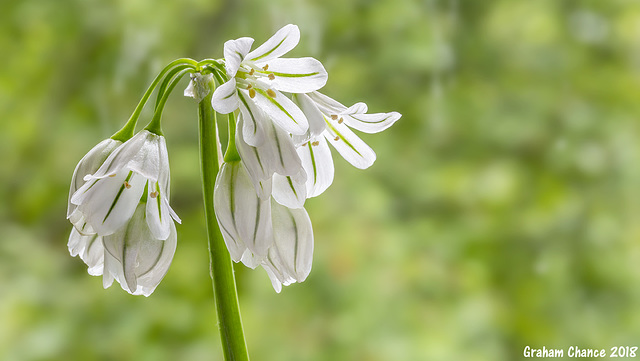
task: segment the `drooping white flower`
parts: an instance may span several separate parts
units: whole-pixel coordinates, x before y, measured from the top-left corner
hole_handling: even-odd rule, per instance
[[[276,292],[281,292],[282,284],[286,286],[296,282],[303,282],[308,276],[311,270],[313,254],[313,234],[312,225],[308,214],[304,208],[293,209],[283,206],[273,199],[270,203],[271,209],[271,225],[273,233],[273,242],[269,249],[266,257],[258,258],[247,249],[242,256],[242,262],[252,269],[259,265],[263,267],[268,275]]]
[[[273,240],[271,232],[271,210],[269,199],[261,199],[255,190],[244,164],[240,160],[223,164],[217,176],[214,191],[214,209],[223,238],[233,260],[238,263],[247,249],[260,259],[264,258]],[[271,182],[267,180],[264,184],[267,194],[271,194]]]
[[[103,284],[105,289],[111,286],[114,280],[118,281],[123,289],[131,294],[148,296],[153,292],[167,272],[175,252],[177,244],[177,236],[175,226],[171,221],[169,236],[164,241],[154,237],[145,218],[146,206],[145,202],[140,202],[130,220],[116,232],[104,237],[97,234],[89,235],[82,235],[74,228],[71,233],[68,245],[71,256],[79,256],[88,265],[88,273],[95,276],[103,275]]]
[[[229,80],[216,89],[212,98],[212,106],[217,112],[227,114],[239,108],[245,119],[243,134],[245,141],[252,146],[259,146],[264,140],[264,125],[271,120],[287,133],[298,135],[304,134],[308,129],[307,119],[300,109],[281,92],[298,93],[306,93],[322,88],[328,79],[326,71],[320,62],[310,57],[300,58],[279,58],[297,46],[300,36],[298,27],[290,24],[283,27],[257,49],[250,52],[254,39],[246,37],[228,41],[224,44],[225,66]]]
[[[154,237],[163,240],[168,238],[174,220],[181,221],[169,205],[169,159],[164,137],[143,130],[114,150],[95,173],[84,177],[85,183],[71,196],[71,203],[77,206],[71,217],[80,220],[100,236],[108,236],[118,231],[128,223],[146,191],[146,221]],[[76,222],[76,228],[82,228]]]
[[[75,169],[72,177],[68,200],[68,204],[67,217],[73,224],[78,226],[77,231],[84,234],[90,234],[94,231],[87,227],[85,223],[79,218],[80,214],[76,212],[75,217],[71,217],[78,206],[71,202],[72,195],[85,183],[83,178],[88,175],[92,174],[98,170],[107,158],[122,142],[111,139],[105,139],[94,147],[80,160]]]
[[[334,168],[330,150],[327,143],[331,144],[343,158],[357,168],[364,169],[372,165],[376,158],[375,152],[354,133],[350,128],[369,133],[375,133],[385,130],[396,122],[402,116],[398,112],[367,114],[367,106],[363,103],[357,103],[351,107],[347,107],[329,97],[318,92],[312,92],[308,94],[297,94],[297,101],[309,119],[316,119],[321,116],[324,123],[322,131],[316,134],[309,132],[308,139],[297,148],[303,167],[307,173],[306,188],[308,198],[317,196],[326,190],[333,180]]]

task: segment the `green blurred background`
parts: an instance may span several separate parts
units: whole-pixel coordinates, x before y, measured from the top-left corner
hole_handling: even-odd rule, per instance
[[[68,184],[76,163],[91,147],[120,128],[159,69],[177,57],[221,57],[224,40],[251,35],[258,45],[285,23],[299,24],[302,42],[290,55],[320,58],[330,73],[324,92],[348,105],[363,100],[372,112],[400,111],[403,118],[386,132],[361,137],[377,151],[378,161],[366,172],[353,168],[335,153],[336,179],[327,193],[306,203],[315,229],[314,267],[307,281],[274,293],[265,272],[236,267],[247,342],[253,360],[520,360],[525,345],[546,348],[640,346],[640,29],[640,3],[622,0],[536,0],[232,1],[192,0],[188,1],[6,0],[0,2],[0,360],[222,360],[212,298],[199,178],[196,105],[182,95],[186,78],[169,101],[163,118],[172,168],[172,204],[184,223],[178,227],[179,244],[171,269],[151,298],[130,296],[116,285],[103,291],[101,278],[89,276],[81,259],[69,257],[66,244],[71,227],[65,218]],[[144,112],[142,126],[151,117]]]

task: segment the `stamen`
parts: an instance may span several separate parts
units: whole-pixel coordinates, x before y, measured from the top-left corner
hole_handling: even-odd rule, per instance
[[[336,141],[340,140],[340,137],[338,136],[337,135],[334,139],[334,141]]]
[[[256,94],[256,93],[255,89],[251,88],[249,90],[249,94],[250,98],[255,98]]]
[[[335,115],[331,115],[331,119],[333,120],[337,120],[338,118],[338,116],[334,114]]]
[[[319,141],[315,141],[310,144],[313,146],[318,146],[319,145]]]
[[[252,68],[249,73],[249,75],[253,75],[255,71],[256,70]]]
[[[264,71],[267,71],[269,66],[267,65],[269,64],[265,64],[265,66],[263,68]]]
[[[245,89],[251,89],[252,87],[252,85],[251,84],[247,85],[247,88]]]
[[[275,79],[275,75],[272,73],[271,72],[268,76],[268,77],[270,80],[274,80]]]
[[[113,174],[109,175],[109,177],[115,177],[116,175],[117,174]]]
[[[342,117],[338,120],[338,124],[341,124],[343,122],[343,118]]]
[[[307,143],[302,143],[302,146],[305,147],[307,146]]]
[[[276,93],[271,89],[268,89],[267,92],[268,95],[273,98],[276,97]]]
[[[132,187],[131,184],[126,181],[123,182],[125,183],[123,183],[125,187],[125,188],[130,189]]]
[[[148,195],[152,198],[156,198],[158,196],[158,192],[155,191],[151,193]]]

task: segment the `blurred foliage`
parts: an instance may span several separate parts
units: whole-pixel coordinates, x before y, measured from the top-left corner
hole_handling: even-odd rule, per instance
[[[378,152],[378,161],[366,172],[353,168],[334,153],[337,179],[323,196],[306,203],[314,225],[316,244],[313,270],[307,281],[274,293],[265,273],[237,266],[240,299],[249,348],[254,360],[509,360],[521,358],[524,346],[553,348],[635,346],[640,338],[640,121],[640,3],[626,0],[465,1],[461,0],[297,0],[247,1],[195,0],[158,3],[150,0],[3,0],[0,9],[0,360],[220,360],[221,354],[211,290],[199,178],[196,106],[177,90],[166,107],[164,120],[172,167],[172,204],[182,219],[177,253],[168,274],[151,298],[132,297],[115,285],[103,291],[101,278],[89,276],[81,260],[69,257],[66,245],[70,227],[65,218],[68,183],[75,165],[85,152],[123,125],[157,71],[176,57],[221,57],[224,40],[251,35],[259,44],[285,23],[300,24],[302,39],[292,56],[314,56],[323,62],[331,75],[324,92],[348,105],[363,100],[373,112],[400,111],[404,117],[385,133],[362,136]]]

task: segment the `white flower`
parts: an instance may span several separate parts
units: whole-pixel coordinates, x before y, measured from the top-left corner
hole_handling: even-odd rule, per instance
[[[271,211],[269,199],[261,199],[256,192],[245,167],[241,161],[236,161],[223,164],[217,176],[214,191],[214,209],[220,229],[232,259],[236,262],[240,261],[244,252],[248,249],[260,259],[264,258],[273,240],[271,232]],[[271,193],[271,182],[268,181],[264,183],[266,195]]]
[[[310,219],[304,208],[290,208],[282,205],[273,198],[261,199],[255,191],[247,171],[242,161],[223,163],[217,178],[214,193],[214,208],[221,232],[232,259],[236,262],[242,261],[247,267],[254,268],[261,264],[267,271],[277,292],[281,291],[281,286],[304,281],[310,272],[313,252],[313,233]],[[270,189],[271,181],[263,183]]]
[[[264,126],[271,120],[286,132],[295,135],[304,134],[308,128],[307,119],[300,109],[281,92],[298,93],[306,93],[322,88],[328,79],[326,71],[320,62],[310,57],[300,58],[279,58],[297,46],[300,36],[298,27],[290,24],[283,27],[257,49],[250,52],[254,39],[246,37],[228,41],[224,44],[225,66],[229,80],[216,89],[212,98],[212,106],[217,112],[227,114],[239,108],[245,119],[243,130],[244,139],[249,145],[258,146],[264,141]]]
[[[161,240],[154,237],[145,219],[145,202],[140,202],[133,215],[127,224],[114,233],[104,237],[97,234],[83,236],[74,228],[70,236],[68,246],[72,256],[78,255],[88,266],[88,273],[95,276],[103,275],[103,282],[104,288],[110,287],[114,280],[118,281],[123,289],[131,294],[149,296],[155,289],[167,272],[176,249],[177,239],[175,225],[171,221],[170,228],[170,233],[166,240]]]
[[[83,178],[88,175],[92,174],[97,171],[107,158],[122,142],[111,139],[106,139],[101,142],[90,150],[78,163],[74,171],[71,182],[68,200],[68,206],[67,217],[74,224],[75,224],[82,220],[75,218],[81,215],[76,212],[75,217],[71,217],[78,206],[70,202],[73,195],[85,182]],[[86,234],[91,234],[94,230],[84,228],[84,231],[80,225],[79,232]]]
[[[71,203],[78,206],[71,216],[78,230],[88,227],[100,236],[108,236],[118,231],[128,223],[146,191],[146,221],[155,239],[166,240],[170,234],[173,220],[180,221],[169,205],[169,167],[168,156],[164,137],[143,130],[112,152],[99,169],[92,175],[84,176],[85,183],[71,196]]]
[[[323,126],[311,127],[306,140],[298,147],[297,151],[307,175],[306,184],[307,198],[314,197],[325,191],[333,181],[334,173],[333,161],[327,143],[331,144],[343,158],[357,168],[364,169],[372,165],[376,158],[375,152],[354,133],[349,129],[351,128],[368,133],[375,133],[385,130],[396,122],[401,116],[398,112],[366,114],[367,106],[363,103],[358,103],[348,108],[335,100],[318,92],[314,92],[307,94],[296,94],[296,100],[309,119],[323,119]],[[312,128],[321,130],[312,132]]]
[[[271,200],[271,224],[273,235],[273,242],[268,251],[267,256],[261,259],[247,249],[242,257],[242,262],[252,269],[259,265],[263,267],[268,275],[276,292],[281,292],[282,284],[286,286],[296,282],[303,282],[311,272],[314,245],[312,225],[308,214],[304,208],[294,209],[283,206],[273,200]]]

